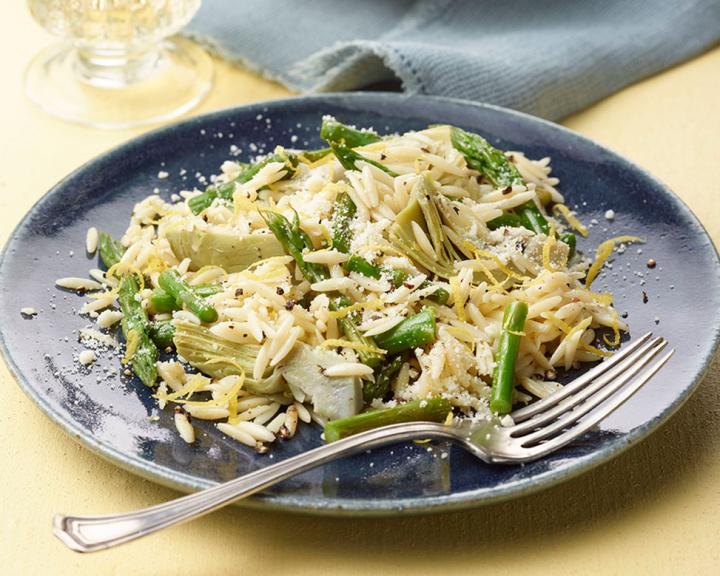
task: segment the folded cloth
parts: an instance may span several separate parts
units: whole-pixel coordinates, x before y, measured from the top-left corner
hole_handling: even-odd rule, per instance
[[[271,0],[206,0],[185,32],[226,58],[241,63],[299,92],[351,90],[398,79],[405,92],[448,96],[498,104],[555,120],[582,108],[635,81],[704,51],[720,39],[720,2],[716,0],[502,0],[364,0],[306,0],[299,2]]]

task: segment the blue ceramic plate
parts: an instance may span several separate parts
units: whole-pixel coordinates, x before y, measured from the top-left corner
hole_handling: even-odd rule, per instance
[[[550,156],[562,191],[583,222],[593,223],[590,238],[580,240],[579,249],[590,252],[605,238],[622,234],[642,235],[648,242],[640,249],[635,245],[616,257],[597,282],[597,288],[613,290],[618,310],[627,313],[633,336],[651,330],[666,337],[678,352],[658,376],[594,432],[555,455],[521,467],[490,467],[450,446],[400,445],[346,459],[291,479],[243,503],[253,506],[328,514],[383,514],[456,509],[519,496],[575,476],[611,458],[652,432],[680,406],[699,382],[717,346],[720,307],[718,255],[698,220],[672,192],[645,172],[610,151],[559,126],[512,111],[454,100],[375,93],[296,98],[225,110],[170,126],[136,139],[86,164],[54,187],[31,209],[8,241],[0,262],[0,308],[2,349],[22,388],[58,425],[91,450],[140,475],[186,491],[202,489],[320,445],[320,429],[306,425],[293,441],[276,443],[269,455],[260,455],[217,432],[212,424],[198,421],[198,441],[189,447],[175,433],[170,411],[160,413],[159,421],[149,419],[157,410],[150,391],[136,380],[106,374],[118,361],[105,357],[83,370],[73,358],[81,348],[76,334],[88,321],[74,313],[84,299],[53,287],[56,277],[85,275],[95,261],[83,252],[85,232],[91,224],[119,236],[123,232],[133,205],[158,187],[163,197],[197,183],[196,174],[212,175],[238,146],[241,159],[252,153],[254,143],[268,150],[278,144],[290,147],[319,147],[318,129],[322,115],[333,114],[340,120],[386,132],[420,129],[434,123],[449,123],[481,133],[501,148],[522,150],[534,158]],[[36,307],[38,315],[28,320],[19,311],[24,306]],[[609,208],[618,214],[612,223],[603,217]],[[658,261],[655,270],[645,267],[649,257]],[[169,178],[159,179],[159,171],[169,172]]]

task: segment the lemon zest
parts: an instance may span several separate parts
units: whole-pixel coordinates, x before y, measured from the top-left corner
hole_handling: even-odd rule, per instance
[[[237,421],[238,393],[244,384],[245,378],[245,372],[242,370],[238,381],[223,398],[227,398],[228,412],[228,422],[234,425]]]
[[[548,234],[542,248],[543,267],[550,272],[556,272],[560,271],[562,267],[554,268],[551,262],[551,250],[557,242],[555,235],[555,228],[550,224]]]
[[[494,289],[503,292],[508,292],[503,285],[492,273],[489,269],[480,259],[476,259],[476,263],[481,270],[488,278],[491,281],[492,285],[491,289]]]
[[[352,342],[341,339],[327,339],[320,344],[320,348],[337,347],[349,348],[360,351],[385,355],[386,351],[382,349],[372,346],[360,343]]]
[[[571,210],[564,204],[557,204],[553,207],[553,211],[561,213],[564,218],[570,226],[584,237],[588,237],[588,230],[586,226],[584,226]]]
[[[465,321],[466,317],[464,308],[465,300],[462,296],[458,276],[449,277],[449,284],[453,298],[454,303],[453,306],[457,316],[460,320]]]
[[[175,401],[182,398],[188,398],[211,380],[201,374],[197,373],[190,376],[185,384],[178,390],[168,395],[166,399],[170,401]]]
[[[383,304],[378,298],[364,302],[360,302],[341,308],[337,310],[328,312],[328,316],[332,318],[341,318],[356,311],[369,309],[372,310],[378,310],[383,308]]]
[[[105,273],[106,277],[114,276],[114,277],[119,279],[121,274],[134,273],[138,278],[140,291],[144,290],[145,284],[144,275],[140,269],[136,267],[123,262],[118,262],[109,268]],[[120,285],[111,291],[111,293],[115,293],[119,292]]]
[[[134,328],[129,330],[127,335],[126,342],[126,350],[124,355],[121,361],[124,365],[130,362],[134,356],[139,346],[140,340],[140,332]]]
[[[288,274],[287,263],[285,262],[278,262],[278,260],[288,258],[285,256],[275,256],[260,260],[255,262],[239,273],[240,276],[249,280],[262,281],[270,279],[276,279],[281,276]],[[268,271],[259,274],[253,271],[255,268],[266,264],[273,264]]]
[[[592,318],[590,317],[581,322],[574,327],[571,327],[566,323],[551,313],[544,313],[543,316],[546,319],[557,328],[568,336],[582,324],[582,322],[587,322],[586,327],[590,325]],[[601,357],[610,357],[614,353],[598,349],[591,345],[587,344],[581,340],[578,345],[586,351]]]
[[[154,254],[149,257],[147,262],[145,266],[142,271],[142,274],[150,276],[149,275],[155,272],[161,272],[169,268],[168,264],[159,257]]]
[[[619,323],[616,311],[613,315],[613,320],[610,326],[613,332],[613,338],[611,339],[608,338],[607,334],[603,334],[603,340],[607,345],[612,347],[616,347],[620,344],[621,336],[619,328]]]
[[[505,264],[502,261],[497,255],[479,248],[470,242],[469,241],[465,241],[464,245],[466,249],[472,252],[477,258],[480,257],[493,260],[501,271],[509,277],[511,277],[521,282],[523,282],[529,279],[529,277],[518,274],[513,271]]]
[[[613,296],[609,293],[597,293],[592,291],[588,289],[583,290],[594,300],[603,305],[608,306],[613,303]]]
[[[330,152],[318,160],[316,160],[313,162],[309,162],[305,157],[301,155],[300,158],[307,164],[310,169],[316,168],[335,160],[335,155],[331,152]]]
[[[639,242],[644,242],[641,238],[634,236],[624,235],[608,239],[600,244],[596,251],[596,258],[589,269],[585,281],[585,286],[588,288],[597,276],[603,265],[611,255],[614,248],[618,243]]]

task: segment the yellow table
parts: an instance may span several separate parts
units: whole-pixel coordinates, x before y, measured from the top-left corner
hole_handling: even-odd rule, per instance
[[[649,439],[608,464],[563,485],[526,498],[471,511],[424,517],[358,520],[305,517],[230,508],[116,550],[83,557],[67,550],[51,535],[50,520],[54,512],[103,513],[146,507],[175,497],[179,494],[127,473],[86,451],[57,429],[21,392],[0,360],[0,422],[3,438],[0,455],[1,516],[0,521],[0,574],[153,574],[206,575],[229,574],[467,574],[716,574],[720,560],[720,369],[716,364],[698,390],[672,420]],[[622,153],[664,180],[696,211],[716,242],[720,241],[720,179],[716,176],[720,157],[720,47],[710,53],[636,85],[566,120],[564,124]],[[66,124],[44,115],[23,98],[20,81],[25,62],[50,39],[32,23],[20,2],[5,3],[0,36],[4,84],[1,93],[0,245],[33,202],[67,172],[107,149],[142,132],[92,130]],[[284,96],[287,90],[243,70],[216,61],[217,82],[211,95],[196,113],[247,102]]]

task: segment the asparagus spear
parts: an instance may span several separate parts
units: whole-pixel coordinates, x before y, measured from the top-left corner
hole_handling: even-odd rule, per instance
[[[312,248],[310,241],[300,228],[296,217],[295,222],[291,224],[283,215],[261,209],[260,212],[277,239],[283,246],[286,252],[292,256],[306,279],[311,282],[316,282],[330,277],[327,267],[323,265],[305,262],[302,253],[304,249]],[[352,316],[344,316],[338,319],[338,324],[341,330],[349,340],[371,347],[375,347],[374,339],[368,337],[364,337],[357,327]],[[358,354],[362,362],[372,367],[377,366],[383,358],[380,354],[359,349]],[[335,311],[352,305],[347,297],[338,294],[330,296],[330,308]]]
[[[169,294],[192,310],[201,321],[210,323],[216,321],[218,317],[217,310],[202,297],[197,295],[189,285],[183,280],[178,272],[173,269],[163,271],[159,276],[158,281],[159,285]]]
[[[511,186],[517,183],[522,183],[522,178],[516,167],[508,159],[502,151],[493,147],[482,137],[476,134],[470,133],[456,127],[451,127],[451,142],[456,149],[463,154],[469,167],[480,172],[496,187]],[[505,214],[487,223],[491,230],[503,226],[517,226],[521,225],[537,234],[547,234],[549,230],[548,221],[532,200],[517,208],[515,214]],[[574,253],[574,247],[575,239],[573,234],[569,233],[563,235],[560,239],[571,247],[571,253]]]
[[[335,203],[335,209],[333,215],[332,229],[333,233],[332,240],[332,244],[333,248],[341,252],[346,253],[350,251],[351,235],[350,224],[355,216],[357,208],[350,196],[345,192],[341,192],[337,197]]]
[[[418,347],[431,342],[435,340],[435,311],[431,308],[425,308],[420,312],[407,318],[388,331],[374,337],[378,346],[387,351],[388,354],[393,354]]]
[[[158,350],[148,334],[149,323],[147,315],[140,303],[136,298],[140,288],[137,279],[132,275],[124,275],[121,280],[118,296],[120,306],[123,316],[121,324],[124,336],[128,342],[136,340],[137,346],[129,361],[133,371],[145,385],[153,387],[157,377],[156,362],[158,358]]]
[[[444,421],[451,410],[451,405],[447,400],[439,398],[432,398],[425,400],[417,400],[391,408],[383,409],[364,413],[342,419],[329,421],[324,427],[324,438],[326,442],[332,442],[354,434],[382,426],[404,422],[421,421],[431,421],[440,422]]]
[[[326,267],[318,264],[305,262],[302,254],[304,249],[312,249],[312,245],[306,235],[302,233],[299,227],[299,223],[291,224],[283,215],[266,210],[260,209],[260,213],[265,220],[268,226],[288,254],[292,256],[306,279],[311,282],[316,282],[328,278],[328,272]]]
[[[392,177],[397,177],[399,175],[381,163],[366,157],[352,149],[339,144],[330,144],[333,152],[342,166],[347,170],[353,170],[357,169],[356,162],[363,161],[376,167],[385,172]]]
[[[320,137],[331,144],[340,144],[346,147],[351,148],[362,146],[379,141],[382,137],[371,131],[362,131],[343,124],[332,118],[324,118],[322,122],[320,133]]]
[[[390,389],[391,380],[400,369],[404,361],[403,357],[398,355],[384,365],[376,375],[375,380],[371,382],[365,382],[363,386],[363,396],[366,402],[370,402],[375,398],[382,398],[386,396]]]
[[[100,232],[98,248],[100,258],[107,269],[120,262],[125,250],[121,243],[119,241],[115,240],[106,232]]]
[[[469,167],[481,173],[496,187],[511,186],[516,183],[522,183],[522,179],[516,167],[510,162],[502,151],[493,147],[482,136],[468,132],[456,127],[451,127],[451,140],[453,147],[463,154]]]
[[[158,347],[163,349],[173,345],[174,331],[174,327],[171,320],[157,322],[149,326],[149,335]]]
[[[490,406],[492,410],[500,414],[509,413],[512,407],[512,400],[515,366],[520,344],[521,335],[524,328],[528,307],[525,302],[515,301],[507,305],[504,310],[503,323],[496,358],[496,366],[493,377]]]
[[[182,308],[182,302],[171,295],[163,289],[158,287],[153,290],[150,300],[150,303],[153,310],[158,313],[170,312]],[[222,288],[217,285],[197,285],[190,288],[199,297],[206,298],[219,292]]]
[[[342,166],[347,170],[356,170],[356,161],[363,161],[373,165],[394,177],[399,175],[379,162],[370,159],[357,152],[353,148],[364,146],[381,140],[380,136],[371,131],[361,131],[343,124],[332,118],[325,118],[322,123],[320,136],[329,143],[331,149]]]
[[[266,165],[273,162],[281,162],[285,163],[286,169],[286,173],[283,179],[288,179],[293,176],[298,162],[297,156],[293,154],[279,153],[276,152],[261,161],[251,165],[241,172],[237,178],[232,181],[219,185],[212,185],[207,188],[205,192],[188,200],[188,205],[194,214],[198,214],[209,207],[216,198],[222,198],[228,201],[232,201],[236,183],[242,184],[249,181]]]

